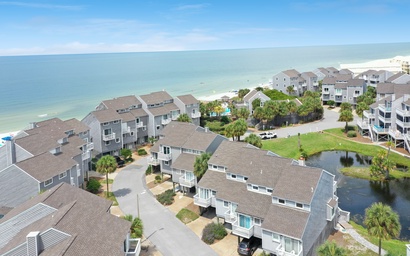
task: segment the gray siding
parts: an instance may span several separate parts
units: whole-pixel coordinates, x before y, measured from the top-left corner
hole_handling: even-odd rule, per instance
[[[105,125],[101,124],[101,132],[100,136],[102,141],[102,152],[100,153],[113,153],[119,155],[119,152],[122,147],[122,131],[121,122],[116,123],[110,122],[108,123],[110,124],[103,126]],[[112,133],[115,133],[115,137],[114,139],[109,141],[109,145],[107,145],[105,141],[102,140],[103,135],[105,129],[111,129]],[[119,139],[119,141],[118,142],[115,140]]]
[[[149,119],[148,116],[142,116],[144,117],[140,117],[140,121],[142,121],[145,128],[142,127],[137,129],[137,142],[138,144],[142,144],[142,143],[146,142],[146,141],[148,137],[148,130],[149,122],[148,124]]]
[[[33,155],[18,145],[16,143],[15,148],[16,158],[16,162],[20,162],[27,159],[31,157],[33,157]]]
[[[4,146],[0,147],[0,170],[2,170],[7,167],[7,152],[5,144]]]
[[[225,212],[229,210],[229,208],[224,207],[223,200],[217,198],[216,201],[216,208],[215,206],[216,211],[216,215],[219,217],[225,218],[224,217]]]
[[[266,230],[262,230],[262,248],[271,252],[276,252],[276,248],[278,247],[280,243],[272,240],[272,232]]]
[[[286,89],[290,85],[290,77],[285,74],[281,72],[274,76],[273,75],[272,84],[272,89],[275,89],[284,93],[287,94]]]
[[[303,243],[303,249],[304,251],[303,255],[309,255],[314,251],[314,247],[321,244],[327,238],[326,234],[329,235],[334,228],[333,223],[327,221],[327,203],[333,196],[333,186],[334,176],[324,171],[323,172],[313,197],[311,207],[311,211],[305,231],[302,237]],[[337,217],[337,214],[334,218],[334,221]]]
[[[33,197],[37,195],[39,191],[39,185],[37,181],[26,173],[14,165],[12,165],[1,171],[0,172],[0,206],[12,207],[13,208]]]
[[[91,114],[89,114],[81,121],[90,127],[90,137],[92,138],[94,145],[94,151],[99,152],[97,153],[102,153],[102,142],[101,130],[101,126],[98,120]]]

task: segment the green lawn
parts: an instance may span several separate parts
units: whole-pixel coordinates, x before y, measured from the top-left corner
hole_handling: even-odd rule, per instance
[[[195,220],[199,217],[199,215],[189,210],[190,209],[183,208],[177,213],[176,217],[180,220],[185,224],[186,224]]]
[[[392,239],[393,240],[382,240],[382,248],[391,253],[390,254],[390,255],[399,256],[405,256],[406,254],[406,246],[409,242],[408,241],[404,241]],[[352,221],[350,221],[350,223],[359,234],[372,243],[378,246],[378,239],[373,237],[369,236],[366,229],[362,226]]]
[[[336,134],[340,133],[341,128],[334,128],[336,129],[325,130],[324,134],[315,132],[300,135],[300,142],[303,149],[309,156],[324,151],[347,151],[361,153],[359,154],[370,156],[375,156],[379,150],[384,150],[383,148],[376,145],[368,145],[355,142],[346,138],[340,137]],[[280,138],[271,140],[263,141],[262,149],[269,150],[281,156],[291,158],[297,159],[301,156],[298,147],[298,136],[292,136],[288,138]],[[391,152],[389,158],[397,164],[405,166],[410,166],[410,159],[393,152]]]

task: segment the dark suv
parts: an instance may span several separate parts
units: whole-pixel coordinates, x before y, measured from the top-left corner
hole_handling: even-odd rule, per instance
[[[118,168],[119,167],[123,167],[125,165],[125,161],[123,160],[118,156],[114,156],[115,159],[117,163]]]
[[[260,244],[260,239],[253,237],[252,237],[249,239],[245,238],[239,243],[237,251],[240,255],[244,255],[251,256],[257,249]]]

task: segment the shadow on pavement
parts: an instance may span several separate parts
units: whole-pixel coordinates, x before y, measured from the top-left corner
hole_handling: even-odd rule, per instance
[[[128,188],[121,188],[123,189],[119,189],[113,192],[116,197],[122,197],[130,193],[132,191]]]

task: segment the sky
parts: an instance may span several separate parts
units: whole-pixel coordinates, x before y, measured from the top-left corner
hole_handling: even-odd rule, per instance
[[[157,1],[143,0],[119,0],[115,1],[103,0],[34,0],[4,1],[0,0],[0,56],[20,55],[97,53],[207,50],[307,46],[410,42],[410,34],[408,28],[410,8],[410,0],[325,0],[321,1],[231,0],[178,1],[170,0]]]

